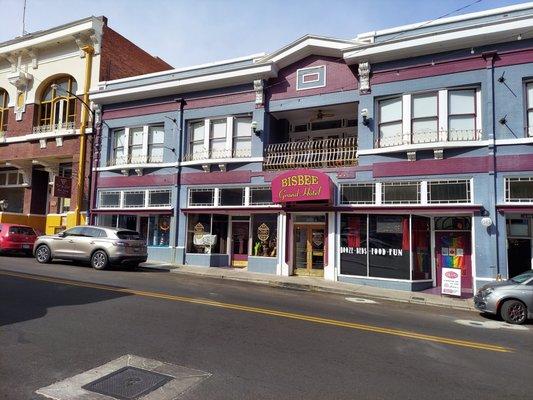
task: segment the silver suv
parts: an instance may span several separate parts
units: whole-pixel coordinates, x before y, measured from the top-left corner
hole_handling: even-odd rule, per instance
[[[91,226],[77,226],[54,235],[41,236],[34,242],[33,253],[39,263],[48,263],[53,259],[58,259],[90,262],[92,267],[99,270],[104,269],[111,264],[123,264],[133,267],[147,260],[147,248],[144,241],[137,232],[131,230]]]

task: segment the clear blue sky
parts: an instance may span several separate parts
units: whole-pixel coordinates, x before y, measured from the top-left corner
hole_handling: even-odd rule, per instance
[[[26,30],[30,32],[47,28],[92,15],[104,15],[108,17],[110,26],[152,54],[157,55],[176,67],[198,64],[261,52],[271,52],[307,33],[344,38],[353,38],[359,33],[433,19],[473,2],[474,0],[260,0],[27,0]],[[21,28],[23,0],[0,0],[0,7],[3,15],[0,31],[0,41],[5,41],[20,35]],[[524,2],[517,0],[483,0],[459,13],[473,12]]]

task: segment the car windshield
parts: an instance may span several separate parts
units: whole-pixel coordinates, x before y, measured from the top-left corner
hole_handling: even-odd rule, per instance
[[[510,279],[512,282],[517,283],[522,283],[533,277],[533,271],[529,271],[522,274],[516,276]]]
[[[9,233],[11,234],[28,235],[33,236],[36,234],[35,233],[32,228],[28,227],[18,226],[13,226],[9,228]]]
[[[139,240],[141,239],[139,233],[134,231],[118,231],[117,234],[116,234],[119,239],[128,240]]]

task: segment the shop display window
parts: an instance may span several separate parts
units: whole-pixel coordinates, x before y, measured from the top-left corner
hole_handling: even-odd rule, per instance
[[[412,241],[413,265],[412,280],[423,280],[432,279],[431,257],[430,218],[425,217],[412,216]]]
[[[277,214],[257,214],[252,216],[252,245],[251,254],[252,256],[273,257],[277,256]]]
[[[229,215],[211,214],[189,214],[188,219],[187,242],[187,253],[193,253],[216,254],[227,254],[227,243],[229,219]]]
[[[342,214],[341,219],[340,246],[340,268],[341,274],[364,276],[368,276],[367,257],[368,259],[367,238],[367,215]]]

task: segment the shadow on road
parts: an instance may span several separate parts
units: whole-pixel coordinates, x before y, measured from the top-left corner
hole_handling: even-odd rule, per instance
[[[8,325],[20,322],[36,319],[45,316],[50,308],[56,307],[87,304],[92,303],[106,301],[131,295],[126,293],[121,293],[84,287],[73,286],[57,283],[36,280],[4,275],[0,275],[0,326]]]

